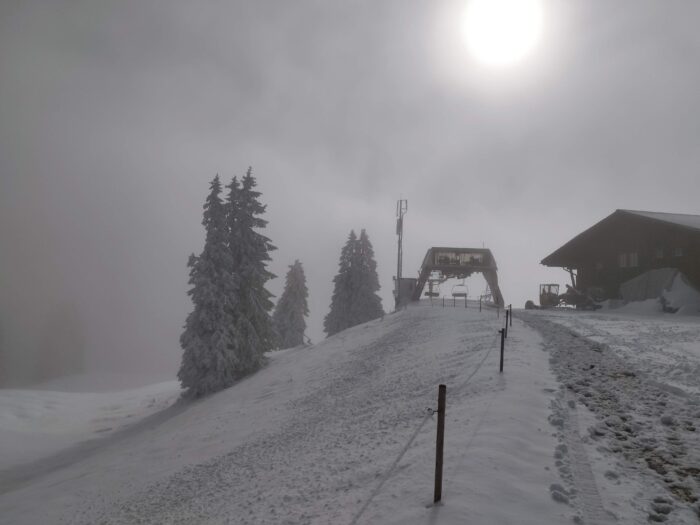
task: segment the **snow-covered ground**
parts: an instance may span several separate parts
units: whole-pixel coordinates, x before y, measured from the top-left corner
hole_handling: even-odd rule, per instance
[[[82,393],[47,390],[0,390],[0,468],[8,468],[56,453],[76,443],[94,438],[102,438],[138,421],[171,405],[179,397],[181,389],[176,380],[125,391]]]
[[[545,344],[551,354],[552,369],[564,387],[552,406],[565,431],[567,419],[578,417],[589,434],[583,440],[591,458],[606,509],[622,516],[632,508],[646,514],[650,522],[690,523],[698,521],[700,489],[700,415],[700,320],[695,316],[637,314],[634,306],[624,311],[594,313],[560,310],[529,312],[519,314],[544,334]],[[568,453],[559,458],[562,475],[568,478]],[[579,409],[570,411],[569,403]]]
[[[693,377],[700,326],[699,321],[570,312],[518,312],[506,344],[505,373],[498,374],[498,330],[503,323],[494,310],[432,307],[423,301],[402,312],[347,330],[317,345],[275,353],[266,368],[223,392],[196,403],[177,403],[150,415],[138,407],[156,392],[132,391],[83,398],[94,402],[63,409],[64,422],[42,422],[51,392],[0,392],[0,441],[5,452],[0,465],[0,523],[312,523],[316,524],[439,523],[642,523],[650,520],[697,524],[697,442],[695,438],[697,383]],[[443,503],[432,507],[436,418],[425,409],[435,407],[439,383],[448,385]],[[47,439],[26,464],[13,460],[24,453],[23,443],[4,432],[5,421],[15,433],[20,421]],[[100,440],[81,441],[95,434],[100,413],[115,416],[104,426],[116,429],[138,416],[143,419]],[[51,428],[64,428],[69,420],[76,420],[73,447],[58,439],[50,448]],[[174,401],[177,384],[157,385],[162,407]],[[38,408],[36,417],[16,417],[19,405]],[[61,394],[56,397],[59,407],[73,404]],[[658,358],[656,346],[660,346],[668,359]]]

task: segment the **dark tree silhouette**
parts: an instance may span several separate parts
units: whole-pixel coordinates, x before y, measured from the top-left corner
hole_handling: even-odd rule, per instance
[[[178,377],[188,396],[197,397],[209,394],[230,386],[237,378],[238,365],[236,356],[231,347],[234,323],[232,303],[235,299],[237,291],[237,281],[232,272],[232,260],[228,242],[228,233],[225,208],[220,198],[221,185],[218,174],[211,183],[209,195],[204,206],[203,223],[206,232],[205,245],[200,256],[191,255],[188,262],[190,273],[189,283],[191,287],[188,293],[194,305],[193,311],[188,315],[180,341],[184,351]]]
[[[373,249],[365,230],[362,230],[359,240],[353,230],[341,252],[338,274],[334,278],[334,288],[330,310],[324,321],[324,329],[329,336],[345,329],[380,317],[384,314],[380,299],[376,292],[380,289],[379,285]]]
[[[301,263],[297,259],[287,272],[285,287],[273,315],[273,319],[277,335],[278,347],[283,348],[295,347],[303,344],[306,327],[305,316],[309,314],[307,301],[308,295],[305,274]]]

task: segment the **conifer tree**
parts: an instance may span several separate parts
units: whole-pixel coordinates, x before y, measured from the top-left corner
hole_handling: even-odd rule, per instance
[[[274,311],[273,318],[277,336],[277,340],[279,348],[288,348],[303,345],[306,326],[304,317],[309,314],[307,301],[308,293],[304,271],[300,261],[296,260],[287,273],[285,287]]]
[[[231,350],[233,319],[232,315],[237,283],[232,271],[232,260],[229,248],[225,209],[220,197],[221,185],[217,174],[210,185],[210,191],[204,206],[203,223],[206,232],[205,245],[200,256],[191,255],[188,262],[190,273],[189,283],[191,287],[188,293],[195,307],[187,317],[184,330],[180,338],[180,344],[184,351],[178,377],[188,396],[197,397],[209,394],[230,386],[237,378],[237,357]]]
[[[271,299],[272,295],[265,287],[266,282],[275,276],[267,270],[267,264],[271,259],[268,252],[276,249],[268,238],[256,230],[266,227],[267,222],[260,217],[267,208],[259,202],[260,193],[254,189],[257,184],[250,168],[239,184],[235,177],[228,187],[230,191],[226,206],[230,253],[232,258],[232,267],[239,281],[233,315],[234,319],[233,325],[234,337],[231,343],[232,348],[237,357],[241,373],[249,373],[260,367],[264,359],[263,353],[274,348],[275,334],[270,311],[273,306]]]
[[[356,262],[353,266],[356,270],[354,274],[356,280],[353,285],[354,294],[350,314],[352,325],[360,324],[380,317],[384,315],[381,299],[377,293],[380,288],[377,272],[377,266],[372,245],[365,230],[363,229],[357,242],[357,247],[354,254]]]
[[[375,293],[380,289],[376,268],[373,249],[365,230],[362,230],[359,240],[353,230],[341,252],[338,274],[334,277],[334,289],[330,311],[324,321],[324,329],[329,336],[348,328],[380,317],[384,314],[380,297]]]
[[[349,235],[345,245],[342,249],[339,264],[339,269],[337,274],[334,278],[334,289],[329,313],[327,315],[324,320],[324,329],[328,336],[330,336],[352,326],[349,316],[353,293],[352,289],[355,279],[353,275],[353,263],[355,259],[354,253],[357,246],[357,238],[353,229]]]

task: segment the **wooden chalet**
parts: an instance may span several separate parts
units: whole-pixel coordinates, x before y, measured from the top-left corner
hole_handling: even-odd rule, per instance
[[[578,235],[542,260],[541,264],[551,267],[561,267],[571,272],[573,287],[598,299],[618,298],[620,285],[626,281],[653,269],[664,268],[676,268],[685,275],[696,288],[700,289],[700,215],[678,214],[629,210],[617,210],[610,215]]]

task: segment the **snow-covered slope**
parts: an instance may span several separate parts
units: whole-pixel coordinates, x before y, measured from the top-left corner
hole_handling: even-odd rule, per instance
[[[544,336],[517,317],[507,339],[505,373],[498,374],[498,331],[504,320],[493,310],[431,307],[424,303],[343,332],[315,346],[274,353],[267,367],[225,391],[197,403],[178,403],[104,439],[82,443],[33,462],[0,471],[0,523],[312,523],[316,524],[439,523],[537,524],[582,522],[589,523],[642,523],[650,516],[668,516],[650,507],[667,505],[673,523],[695,523],[689,505],[674,500],[668,486],[641,468],[634,469],[588,434],[598,423],[596,411],[589,411],[567,383],[587,377],[589,371],[559,355],[574,337],[559,324],[531,316],[529,320]],[[435,407],[439,383],[448,386],[443,504],[431,507],[434,469],[435,419],[425,409]],[[587,339],[579,337],[581,356],[594,352]],[[573,374],[565,379],[562,368]]]
[[[80,441],[104,437],[159,411],[172,404],[180,395],[180,387],[176,380],[135,389],[115,392],[85,393],[65,392],[49,390],[0,390],[0,468],[4,469],[32,461],[58,452]]]

